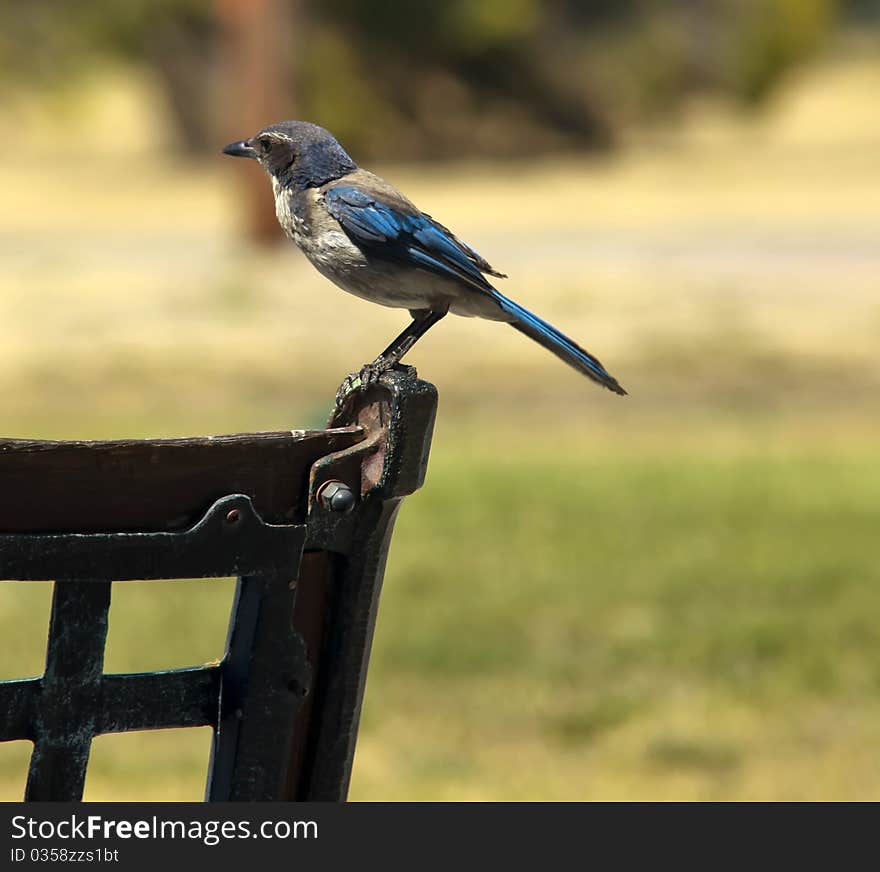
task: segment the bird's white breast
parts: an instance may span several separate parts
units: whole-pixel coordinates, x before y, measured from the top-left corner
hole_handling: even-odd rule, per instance
[[[298,246],[302,247],[302,241],[309,235],[309,223],[305,216],[299,215],[292,209],[292,200],[290,191],[282,186],[276,178],[272,177],[272,181],[276,214],[279,223],[285,232]]]
[[[347,281],[351,274],[366,265],[366,259],[358,247],[354,245],[335,220],[326,213],[320,201],[322,196],[316,189],[310,189],[298,195],[300,201],[295,203],[290,191],[283,188],[273,178],[276,212],[279,222],[287,234],[322,273],[348,290]]]
[[[282,186],[273,178],[276,212],[279,221],[287,236],[293,240],[317,269],[326,277],[347,292],[386,306],[411,309],[442,308],[448,305],[449,287],[446,281],[422,272],[377,260],[369,261],[363,252],[352,241],[323,205],[323,194],[315,189],[294,193]]]

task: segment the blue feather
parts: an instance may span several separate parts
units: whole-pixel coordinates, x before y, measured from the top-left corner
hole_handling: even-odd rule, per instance
[[[551,325],[497,291],[485,278],[484,272],[501,276],[481,257],[428,215],[419,212],[404,200],[399,203],[388,202],[381,194],[365,191],[349,183],[329,188],[325,194],[325,203],[328,210],[355,243],[372,254],[436,274],[461,283],[463,293],[479,293],[490,297],[508,317],[512,326],[543,346],[572,367],[617,394],[626,395],[625,391],[606,370],[599,360]]]
[[[420,268],[457,281],[463,281],[483,291],[491,290],[491,285],[484,279],[482,266],[489,267],[474,251],[461,243],[448,230],[424,213],[407,211],[381,200],[377,194],[370,193],[351,185],[338,185],[325,192],[325,203],[329,212],[356,243],[362,245],[375,254]]]
[[[627,395],[625,391],[597,358],[582,348],[556,328],[533,313],[493,289],[492,295],[503,311],[513,318],[512,326],[539,343],[571,366],[612,391],[620,395]]]

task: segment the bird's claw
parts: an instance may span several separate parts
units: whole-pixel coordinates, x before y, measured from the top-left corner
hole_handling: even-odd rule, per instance
[[[363,366],[359,371],[348,374],[339,387],[336,394],[336,404],[337,408],[342,406],[347,396],[352,392],[359,389],[364,389],[377,382],[383,373],[390,369],[393,364],[380,358]]]

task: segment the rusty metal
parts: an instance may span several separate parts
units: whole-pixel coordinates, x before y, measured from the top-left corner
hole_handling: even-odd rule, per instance
[[[423,483],[436,404],[436,391],[403,366],[368,388],[353,392],[334,415],[327,430],[127,443],[42,443],[0,440],[0,484],[26,495],[18,513],[0,513],[0,577],[24,581],[56,579],[44,675],[0,683],[0,741],[28,739],[34,742],[26,799],[80,799],[93,737],[108,732],[208,725],[214,728],[207,800],[343,800],[347,794],[374,623],[391,531],[400,500]],[[219,663],[150,673],[111,675],[102,673],[111,583],[134,579],[232,576],[239,575],[225,655]]]
[[[325,627],[311,626],[306,634],[320,632],[323,640],[315,690],[305,768],[299,776],[295,792],[287,793],[287,799],[342,801],[347,795],[380,593],[393,525],[403,497],[416,491],[424,483],[438,397],[434,386],[418,380],[413,367],[400,367],[382,376],[379,382],[349,395],[327,423],[332,427],[359,425],[365,430],[365,438],[357,444],[316,461],[312,468],[311,483],[333,479],[360,481],[361,498],[354,512],[344,516],[313,510],[309,514],[306,553],[312,548],[329,552],[329,562],[312,568],[333,601],[324,611]]]

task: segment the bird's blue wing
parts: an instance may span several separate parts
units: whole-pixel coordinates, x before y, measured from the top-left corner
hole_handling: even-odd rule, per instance
[[[445,277],[460,280],[483,291],[491,291],[492,287],[483,276],[484,272],[500,276],[483,258],[428,215],[388,201],[377,194],[349,185],[331,187],[325,194],[325,204],[329,212],[340,224],[352,240],[373,254],[429,271]]]
[[[373,255],[400,262],[461,282],[491,297],[514,327],[549,350],[572,367],[615,393],[627,393],[595,357],[548,323],[498,292],[484,277],[483,273],[501,276],[484,259],[428,215],[417,210],[405,199],[393,200],[391,196],[342,183],[325,191],[325,206],[359,248]]]

